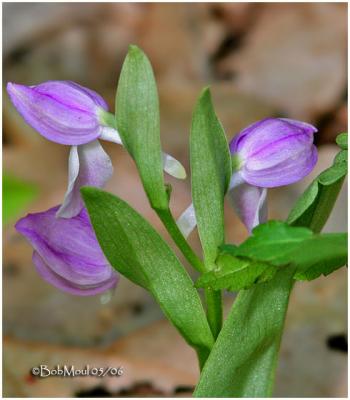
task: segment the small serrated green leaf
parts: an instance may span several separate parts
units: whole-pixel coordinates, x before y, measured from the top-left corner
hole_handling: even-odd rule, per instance
[[[249,257],[256,260],[269,262],[277,266],[289,263],[291,258],[289,255],[295,252],[303,241],[312,237],[313,233],[309,229],[302,227],[292,227],[281,221],[272,221],[260,225],[253,229],[252,234],[249,238],[234,250],[234,254],[237,256]]]
[[[145,190],[152,207],[160,210],[168,208],[168,196],[165,189],[163,171],[160,137],[160,128],[159,105],[156,83],[151,65],[145,54],[136,46],[130,46],[128,53],[123,65],[119,80],[116,98],[116,121],[118,130],[124,145],[135,161]]]
[[[296,269],[295,279],[307,279],[306,276],[319,276],[330,272],[345,265],[347,258],[347,233],[314,234],[309,228],[299,227],[293,227],[280,221],[270,221],[265,224],[260,225],[253,230],[253,235],[235,249],[230,252],[239,257],[247,257],[254,261],[267,262],[278,267],[285,265],[294,265]]]
[[[231,159],[226,137],[222,126],[215,113],[213,106],[209,89],[205,88],[198,100],[193,114],[190,141],[191,176],[192,186],[192,194],[199,234],[204,254],[204,260],[208,269],[212,268],[218,253],[218,247],[224,243],[224,197],[229,185],[231,174]]]
[[[202,275],[197,281],[195,286],[204,288],[208,287],[217,290],[225,289],[231,291],[238,291],[242,289],[247,289],[253,285],[253,284],[265,282],[271,279],[277,271],[277,268],[268,263],[252,261],[251,260],[234,257],[227,253],[222,253],[218,258],[216,262],[217,268]]]
[[[111,265],[118,271],[132,281],[150,291],[157,301],[165,314],[178,330],[189,344],[195,348],[202,360],[206,358],[214,341],[202,305],[200,298],[189,276],[174,253],[169,246],[146,220],[121,199],[99,189],[86,187],[80,189],[86,206],[97,238],[104,253]]]
[[[300,262],[293,279],[300,280],[312,280],[317,278],[322,275],[326,276],[338,269],[344,266],[347,262],[347,233],[335,233],[333,234],[328,234],[314,235],[313,239],[308,241],[300,247],[300,253],[304,253],[295,258],[295,263]]]
[[[236,250],[238,246],[233,244],[224,244],[219,247],[219,250],[221,254],[227,253],[228,254],[234,255]]]

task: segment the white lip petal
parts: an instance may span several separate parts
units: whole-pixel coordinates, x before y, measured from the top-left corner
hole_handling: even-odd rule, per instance
[[[56,217],[70,218],[80,213],[81,208],[81,204],[77,200],[76,196],[74,196],[74,186],[79,174],[79,165],[78,146],[72,146],[70,150],[68,165],[68,186],[61,206],[56,213]]]
[[[100,303],[103,305],[108,304],[112,299],[115,292],[115,287],[104,292],[100,295]]]
[[[185,179],[187,175],[185,169],[180,162],[170,155],[162,152],[163,167],[164,171],[170,175],[176,178],[181,179]],[[101,132],[100,139],[112,142],[118,144],[123,145],[121,138],[117,130],[113,129],[113,128],[105,126],[101,128]]]
[[[170,155],[165,153],[162,154],[163,158],[163,167],[165,172],[174,177],[180,179],[185,179],[187,175],[186,176],[186,171],[185,169],[180,162]]]
[[[193,204],[191,204],[181,215],[177,220],[177,224],[184,237],[187,238],[194,229],[196,227],[197,223]]]
[[[230,184],[230,190],[228,194],[232,204],[236,212],[241,220],[247,228],[250,233],[254,227],[267,221],[267,189],[254,186],[241,181],[239,178],[233,176],[231,182],[238,182],[238,185]]]
[[[85,186],[103,187],[113,174],[113,167],[109,157],[102,147],[98,140],[79,146],[72,146],[69,158],[69,170],[68,179],[69,181],[67,191],[65,195],[63,203],[57,212],[55,217],[66,218],[71,218],[79,214],[79,213],[83,207],[83,202],[80,193],[80,187]]]
[[[100,139],[112,142],[118,144],[122,145],[122,141],[118,131],[110,127],[103,126],[101,129],[101,132]]]

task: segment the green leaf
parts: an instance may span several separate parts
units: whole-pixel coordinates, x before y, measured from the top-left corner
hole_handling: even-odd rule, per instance
[[[128,53],[123,65],[119,80],[116,98],[116,115],[118,131],[125,147],[135,161],[146,193],[153,208],[158,209],[168,209],[168,198],[164,184],[160,137],[160,129],[159,104],[156,83],[151,65],[145,54],[137,46],[130,46]]]
[[[293,227],[280,221],[270,221],[265,224],[260,225],[253,230],[253,235],[238,247],[234,250],[235,256],[247,257],[253,260],[267,262],[278,267],[291,264],[297,268],[295,278],[300,279],[308,279],[303,275],[307,270],[310,276],[319,276],[322,274],[327,274],[340,267],[346,264],[347,256],[347,233],[314,234],[309,228],[299,227]]]
[[[345,150],[349,149],[348,148],[348,134],[346,133],[342,133],[338,135],[336,139],[336,143],[337,143],[339,147]]]
[[[320,232],[328,218],[340,191],[347,172],[347,150],[341,150],[337,155],[332,166],[320,174],[309,186],[296,203],[289,215],[287,221],[290,225],[301,226],[308,226],[315,232]],[[337,139],[338,144],[344,149],[347,148],[347,134],[341,134]]]
[[[213,106],[209,89],[205,88],[197,102],[192,120],[190,143],[191,177],[192,185],[192,194],[199,234],[203,249],[205,264],[209,270],[213,267],[218,251],[218,247],[224,243],[224,197],[229,185],[231,174],[231,158],[224,130],[215,113]]]
[[[217,268],[201,276],[195,285],[199,287],[209,287],[215,290],[219,289],[238,290],[248,288],[254,284],[268,281],[273,278],[279,268],[283,268],[287,265],[293,265],[296,269],[295,279],[302,280],[309,280],[314,279],[323,274],[326,275],[346,264],[347,256],[347,234],[315,234],[308,228],[292,227],[285,223],[278,221],[269,221],[268,223],[260,225],[253,230],[253,235],[239,246],[221,246],[222,251],[216,262]]]
[[[123,275],[135,283],[149,290],[157,301],[165,314],[180,332],[187,342],[197,350],[202,359],[206,357],[213,343],[213,338],[198,294],[189,276],[169,246],[146,220],[121,199],[101,190],[90,187],[84,187],[81,192],[99,243],[110,264]]]
[[[314,235],[314,239],[306,243],[300,248],[300,252],[306,253],[295,258],[295,263],[297,263],[299,259],[302,259],[302,263],[300,263],[293,279],[302,280],[312,280],[317,278],[322,275],[328,276],[332,272],[344,266],[347,262],[347,233],[336,233],[330,234]]]
[[[260,284],[248,290],[239,293],[218,337],[200,376],[200,380],[194,393],[194,397],[270,397],[273,386],[273,371],[277,361],[277,356],[292,283],[291,275],[295,272],[291,267],[278,272],[270,282]]]
[[[210,288],[215,290],[226,289],[230,291],[237,291],[251,287],[253,284],[267,281],[271,279],[277,271],[277,268],[267,263],[251,261],[250,259],[245,259],[234,257],[227,253],[222,253],[218,258],[216,262],[217,268],[202,275],[197,281],[195,287]]]
[[[3,177],[3,223],[5,224],[19,216],[25,209],[27,205],[31,203],[37,196],[38,190],[36,186],[27,182],[24,182],[14,177],[4,174]]]
[[[291,258],[289,254],[294,255],[295,251],[305,240],[313,237],[312,231],[303,227],[292,227],[281,221],[277,221],[271,220],[254,228],[250,237],[239,246],[231,250],[231,254],[233,253],[237,256],[242,256],[249,257],[256,260],[269,262],[275,265],[285,264],[290,262]]]

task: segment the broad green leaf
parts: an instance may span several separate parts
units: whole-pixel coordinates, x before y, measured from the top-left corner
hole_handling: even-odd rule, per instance
[[[153,208],[158,209],[168,209],[168,197],[165,189],[163,172],[160,137],[160,128],[159,105],[157,89],[155,80],[150,62],[144,53],[137,46],[130,46],[128,53],[123,65],[119,80],[116,98],[116,118],[118,131],[120,135],[124,145],[135,161],[146,193]]]
[[[320,232],[322,228],[327,220],[337,198],[344,180],[347,173],[347,142],[347,134],[342,134],[337,137],[337,143],[343,148],[335,158],[333,165],[329,168],[321,173],[309,186],[296,203],[289,215],[287,221],[290,225],[303,226],[308,226],[315,232]]]
[[[38,190],[36,186],[30,183],[21,181],[17,178],[4,174],[3,177],[3,223],[5,224],[19,216],[25,209],[27,205],[35,199],[38,193]]]
[[[237,291],[251,287],[253,284],[267,281],[271,279],[277,271],[277,268],[268,263],[251,261],[250,259],[245,259],[234,257],[227,253],[222,253],[218,258],[216,262],[217,268],[202,275],[197,281],[195,287],[210,288],[215,290],[226,289],[230,291]]]
[[[217,257],[218,247],[224,243],[224,197],[228,187],[231,175],[231,158],[224,130],[215,113],[213,106],[209,89],[205,88],[198,100],[193,114],[190,141],[191,180],[192,184],[192,194],[199,234],[204,254],[204,260],[208,269],[212,268]]]
[[[112,266],[123,275],[135,283],[142,286],[150,291],[157,301],[165,314],[180,332],[187,342],[197,350],[200,356],[206,357],[213,343],[213,337],[206,319],[200,298],[189,276],[169,246],[146,220],[121,199],[101,190],[90,187],[86,187],[81,190],[85,204],[88,210],[97,238],[104,253]]]
[[[289,267],[278,272],[270,282],[259,284],[248,290],[240,291],[217,339],[201,374],[199,383],[194,393],[195,397],[267,397],[271,396],[273,385],[273,371],[277,361],[277,356],[280,343],[289,296],[292,285],[292,275],[295,271]]]

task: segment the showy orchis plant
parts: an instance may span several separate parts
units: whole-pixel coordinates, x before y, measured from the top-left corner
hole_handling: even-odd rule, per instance
[[[280,118],[268,118],[251,125],[234,137],[228,145],[223,128],[214,111],[209,90],[204,89],[194,110],[190,138],[191,181],[193,203],[176,222],[169,207],[171,188],[164,181],[163,170],[179,178],[186,176],[181,164],[161,151],[158,95],[151,65],[143,52],[135,46],[130,46],[118,83],[115,115],[108,113],[106,103],[97,93],[71,82],[53,81],[30,87],[8,83],[8,91],[13,103],[25,120],[43,136],[55,142],[72,146],[69,158],[69,180],[67,192],[62,204],[42,213],[30,214],[16,224],[16,229],[27,238],[34,248],[33,261],[39,273],[46,281],[60,289],[76,295],[92,295],[108,291],[116,286],[120,274],[151,293],[168,318],[187,342],[197,352],[201,374],[194,395],[202,397],[266,397],[271,395],[279,348],[289,296],[295,280],[310,280],[329,273],[345,265],[347,257],[347,237],[345,233],[319,234],[334,205],[347,171],[347,134],[338,135],[337,142],[341,149],[331,166],[316,178],[295,204],[286,221],[267,221],[266,188],[286,185],[299,181],[311,172],[317,162],[317,152],[312,140],[317,128],[304,122]],[[187,260],[201,274],[195,285],[171,248],[150,224],[125,201],[100,189],[112,175],[111,161],[98,142],[99,138],[123,145],[134,160],[150,204]],[[227,192],[239,217],[252,235],[240,245],[225,244],[224,199]],[[238,295],[226,320],[222,326],[222,290],[239,291]],[[185,239],[197,224],[203,251],[203,258],[196,254]],[[200,297],[198,288],[204,288],[205,300]]]

